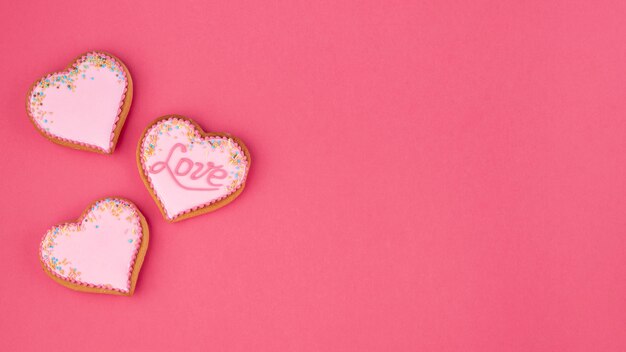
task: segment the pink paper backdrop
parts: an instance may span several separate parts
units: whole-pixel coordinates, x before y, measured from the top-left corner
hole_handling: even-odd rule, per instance
[[[0,212],[2,220],[0,252],[0,351],[68,350],[209,351],[626,351],[626,3],[622,1],[288,1],[162,2],[144,0],[116,4],[109,1],[1,1],[0,10],[1,47]],[[165,223],[138,176],[134,150],[142,129],[153,119],[170,112],[191,116],[208,130],[232,132],[245,140],[255,160],[245,192],[234,203],[214,213],[177,224]],[[151,243],[135,296],[129,298],[78,293],[55,284],[40,270],[36,248],[44,231],[54,223],[75,218],[93,199],[109,195],[127,196],[141,208],[151,225]],[[39,75],[65,66],[71,58],[91,48],[116,53],[130,67],[135,85],[135,99],[115,155],[104,156],[62,148],[42,138],[28,122],[24,107],[25,92]]]

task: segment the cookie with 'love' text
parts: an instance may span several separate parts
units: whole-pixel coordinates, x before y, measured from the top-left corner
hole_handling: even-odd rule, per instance
[[[95,51],[83,54],[73,61],[65,70],[47,75],[34,83],[27,95],[26,109],[32,123],[43,136],[55,143],[73,148],[106,154],[112,154],[131,106],[133,91],[132,79],[127,68],[119,59],[108,53]]]
[[[243,191],[251,162],[251,157],[245,145],[240,139],[225,133],[204,132],[200,126],[192,120],[179,115],[169,115],[157,119],[146,128],[138,144],[137,151],[137,162],[140,174],[148,190],[152,195],[166,220],[173,222],[213,211],[233,201]]]
[[[89,206],[78,220],[53,226],[45,233],[39,248],[39,256],[44,271],[55,281],[66,287],[80,291],[130,296],[134,293],[136,282],[148,247],[149,233],[147,222],[136,206],[128,200],[121,198],[104,198],[96,201]]]

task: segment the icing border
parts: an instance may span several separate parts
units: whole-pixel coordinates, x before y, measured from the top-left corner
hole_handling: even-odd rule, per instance
[[[206,132],[192,119],[179,115],[165,115],[154,120],[145,128],[139,141],[136,154],[137,162],[141,178],[152,197],[155,201],[163,217],[169,222],[175,222],[179,221],[214,211],[228,204],[238,197],[245,187],[252,160],[249,151],[243,142],[238,138],[226,133],[210,132]],[[150,179],[142,156],[144,141],[155,126],[170,120],[179,120],[188,124],[195,133],[202,139],[212,138],[227,139],[231,139],[237,148],[241,150],[243,159],[246,164],[246,170],[241,182],[235,189],[223,196],[206,203],[198,205],[174,215],[170,218],[167,214],[165,207],[161,199],[158,195]]]
[[[132,78],[128,69],[123,62],[112,54],[102,51],[89,51],[80,55],[70,62],[70,64],[63,70],[50,73],[36,80],[28,91],[26,98],[26,108],[29,119],[41,135],[57,144],[69,147],[74,149],[85,150],[105,154],[113,154],[122,129],[130,109],[130,105],[132,104],[133,90]],[[65,73],[76,67],[79,62],[89,55],[100,55],[117,63],[122,69],[125,86],[120,101],[117,114],[112,126],[108,151],[102,148],[94,145],[61,137],[43,129],[36,122],[31,110],[30,97],[40,82],[53,76]]]
[[[87,206],[79,218],[73,221],[68,221],[56,224],[49,228],[45,233],[40,241],[38,255],[40,263],[45,273],[56,282],[71,289],[79,291],[97,293],[127,296],[132,296],[134,292],[139,273],[147,251],[149,240],[149,229],[145,218],[141,212],[134,203],[127,199],[120,197],[106,197],[95,200]],[[44,243],[48,234],[49,230],[55,227],[67,225],[80,225],[96,204],[108,200],[115,200],[119,201],[127,206],[137,215],[139,222],[138,228],[140,232],[139,242],[134,252],[130,263],[128,292],[117,288],[110,288],[103,285],[97,285],[73,279],[69,279],[60,275],[50,268],[42,256]]]

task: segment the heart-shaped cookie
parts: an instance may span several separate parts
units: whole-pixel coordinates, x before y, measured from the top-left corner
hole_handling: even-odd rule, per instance
[[[231,202],[243,191],[251,160],[248,150],[242,141],[235,137],[224,133],[206,133],[193,120],[177,115],[167,115],[156,120],[146,128],[139,142],[137,150],[137,162],[142,179],[158,205],[165,219],[172,222],[188,218],[215,210]]]
[[[50,74],[35,82],[27,95],[26,108],[28,115],[39,132],[45,137],[58,144],[73,148],[108,154],[113,152],[131,105],[132,97],[132,82],[130,74],[122,62],[110,54],[102,52],[90,52],[82,55],[72,62],[65,71]]]
[[[40,245],[39,254],[44,271],[55,281],[74,290],[130,296],[134,293],[135,286],[148,246],[149,232],[146,220],[134,204],[127,200],[119,198],[105,198],[92,203],[77,221],[53,226],[45,234]]]

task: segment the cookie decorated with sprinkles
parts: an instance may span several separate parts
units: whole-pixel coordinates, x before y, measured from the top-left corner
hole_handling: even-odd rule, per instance
[[[107,154],[113,153],[131,105],[133,92],[131,75],[125,65],[117,58],[105,52],[94,51],[83,54],[73,61],[65,70],[49,74],[36,81],[28,92],[26,106],[28,116],[38,131],[52,142],[72,148]]]
[[[251,163],[251,157],[244,143],[239,139],[227,133],[205,132],[194,120],[178,115],[169,115],[157,119],[146,128],[138,144],[137,151],[137,162],[140,174],[148,190],[155,200],[165,219],[171,222],[177,221],[213,211],[231,202],[240,195],[244,188]]]
[[[122,198],[104,198],[96,201],[85,210],[80,218],[75,221],[52,226],[45,234],[39,248],[39,255],[42,266],[47,275],[63,286],[79,291],[129,296],[133,295],[140,270],[148,247],[149,233],[147,222],[137,207],[131,202]]]

